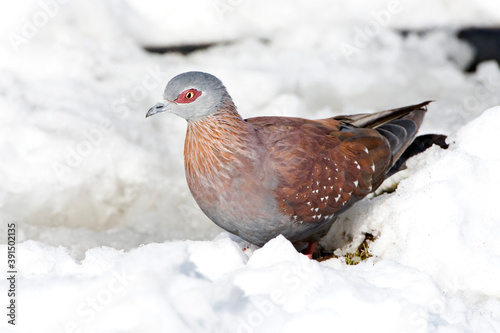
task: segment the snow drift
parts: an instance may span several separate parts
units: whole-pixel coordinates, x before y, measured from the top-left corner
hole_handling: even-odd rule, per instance
[[[500,223],[496,192],[500,179],[499,127],[500,115],[500,69],[495,62],[482,62],[475,73],[463,73],[474,51],[454,36],[453,27],[484,22],[500,23],[498,4],[490,1],[437,1],[428,6],[416,1],[400,3],[340,1],[335,6],[325,1],[270,2],[265,5],[249,1],[199,1],[166,3],[110,0],[103,2],[49,0],[45,2],[27,1],[2,10],[1,70],[0,95],[0,235],[5,235],[8,223],[17,222],[18,256],[18,327],[0,321],[1,332],[295,332],[313,330],[412,332],[500,332]],[[204,70],[222,79],[243,116],[284,115],[316,118],[396,107],[433,99],[420,133],[449,134],[447,151],[434,147],[410,160],[407,170],[388,180],[388,186],[399,183],[396,191],[360,201],[339,219],[322,243],[340,255],[358,246],[367,231],[377,237],[370,245],[372,257],[356,266],[347,266],[342,257],[316,263],[296,252],[289,242],[280,236],[259,249],[250,246],[218,229],[197,208],[188,191],[183,175],[182,152],[185,124],[181,119],[165,116],[148,122],[143,115],[160,97],[167,80],[185,70]],[[209,43],[213,46],[185,55],[177,53],[150,54],[143,47],[184,44]],[[425,34],[402,35],[398,30],[438,28]],[[0,238],[0,253],[6,253],[5,237]],[[7,279],[1,279],[0,290],[8,290]],[[7,272],[6,259],[0,259],[0,269]]]

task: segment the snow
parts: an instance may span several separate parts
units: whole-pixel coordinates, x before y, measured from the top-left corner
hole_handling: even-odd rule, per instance
[[[18,316],[16,328],[0,319],[0,332],[299,332],[310,330],[409,332],[500,332],[500,207],[497,203],[500,161],[500,68],[494,61],[482,62],[475,73],[463,73],[474,52],[451,33],[459,26],[500,24],[500,4],[493,1],[336,1],[267,1],[136,1],[30,0],[1,6],[0,97],[0,235],[6,235],[8,222],[18,224]],[[341,255],[358,247],[367,231],[377,237],[369,244],[372,257],[356,266],[347,266],[341,257],[319,262],[309,260],[281,236],[258,249],[218,229],[200,212],[185,185],[183,165],[184,120],[166,114],[145,120],[145,112],[158,101],[168,79],[186,70],[204,70],[222,78],[243,116],[284,115],[316,118],[386,109],[434,99],[420,132],[449,134],[447,151],[434,147],[410,160],[407,169],[387,181],[384,187],[399,182],[397,190],[362,200],[340,218],[321,244]],[[178,53],[150,54],[141,47],[217,42],[213,47],[184,56]],[[426,34],[403,37],[396,30],[438,28]],[[0,268],[6,273],[6,237],[0,237]],[[2,304],[7,305],[7,279],[0,279]]]

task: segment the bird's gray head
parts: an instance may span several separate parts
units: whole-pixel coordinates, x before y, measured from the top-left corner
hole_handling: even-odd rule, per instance
[[[231,99],[226,89],[220,80],[214,76],[210,74],[202,72],[193,71],[183,73],[176,76],[169,81],[164,91],[163,95],[164,99],[153,107],[147,112],[146,117],[152,116],[157,113],[168,112],[175,114],[189,121],[202,119],[212,114],[216,113],[220,106],[231,100]]]

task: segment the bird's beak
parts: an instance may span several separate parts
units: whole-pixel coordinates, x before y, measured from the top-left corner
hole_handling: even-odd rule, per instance
[[[165,100],[162,101],[157,103],[156,105],[149,109],[146,115],[146,119],[147,118],[158,113],[168,111],[169,102]]]

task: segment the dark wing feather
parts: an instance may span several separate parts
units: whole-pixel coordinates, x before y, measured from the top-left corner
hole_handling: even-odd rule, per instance
[[[426,111],[426,106],[433,101],[427,101],[422,103],[414,105],[382,111],[372,113],[368,113],[345,116],[340,116],[334,117],[334,119],[344,124],[350,125],[355,127],[372,128],[376,128],[381,125],[387,123],[391,121],[405,117],[412,113],[413,111],[420,110]]]
[[[395,164],[406,149],[413,141],[422,122],[427,109],[426,106],[432,101],[427,101],[419,104],[368,114],[361,114],[350,116],[341,116],[333,118],[344,124],[356,127],[375,129],[387,139],[390,145],[392,158],[391,165]]]

